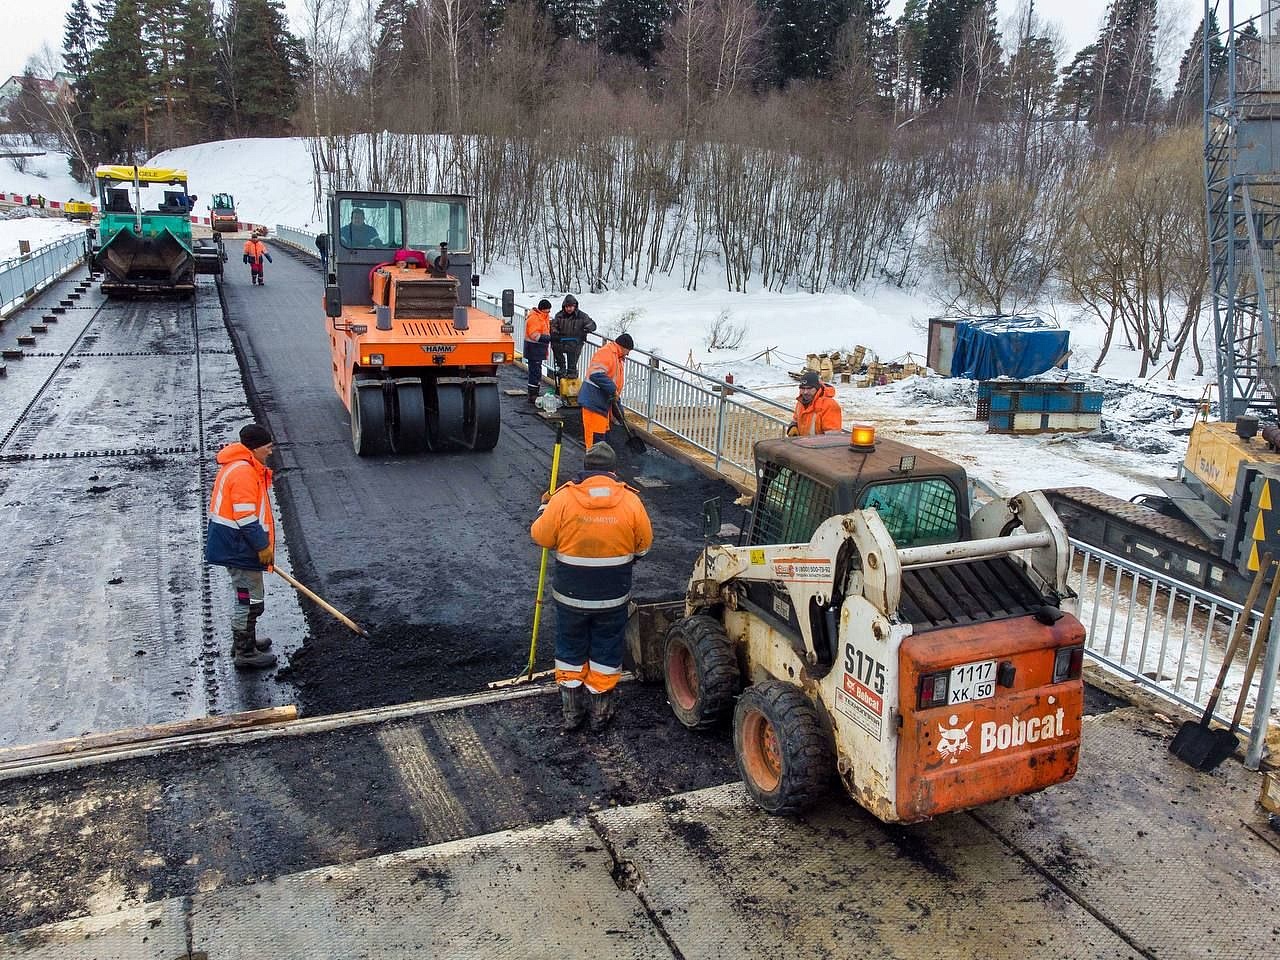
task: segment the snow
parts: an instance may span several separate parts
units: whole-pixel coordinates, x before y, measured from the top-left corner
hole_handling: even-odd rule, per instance
[[[53,151],[45,151],[41,156],[0,160],[0,192],[34,196],[42,195],[48,200],[63,202],[69,199],[92,200],[92,188],[76,183],[70,174],[67,156]],[[14,149],[39,150],[43,148],[25,145],[19,140],[12,144]]]
[[[19,240],[29,241],[31,251],[68,235],[83,235],[87,226],[82,222],[72,222],[61,218],[32,216],[20,208],[14,208],[11,213],[23,215],[6,217],[0,212],[0,263],[19,256]]]
[[[873,419],[881,431],[959,461],[975,476],[1005,492],[1048,486],[1085,485],[1125,498],[1140,492],[1156,492],[1155,478],[1173,475],[1186,450],[1186,436],[1207,381],[1187,374],[1194,364],[1185,363],[1179,380],[1137,379],[1138,356],[1116,343],[1089,387],[1106,393],[1102,430],[1089,435],[1008,436],[989,434],[974,417],[975,383],[928,375],[874,388],[836,385],[845,420]],[[795,401],[793,373],[802,369],[806,355],[863,346],[883,361],[922,358],[926,347],[928,317],[946,313],[930,290],[871,286],[853,293],[731,292],[708,269],[694,292],[684,290],[678,277],[656,279],[652,285],[598,293],[573,291],[606,336],[628,329],[638,347],[719,378],[732,373],[735,383],[788,405]],[[315,203],[312,162],[304,139],[240,139],[167,150],[147,163],[186,169],[201,212],[215,192],[232,192],[242,221],[321,230]],[[1067,304],[1057,304],[1046,313],[1070,330],[1072,377],[1085,376],[1099,354],[1103,331],[1099,323]],[[59,159],[47,157],[16,181],[0,170],[0,190],[33,191],[42,177],[44,196],[84,195],[58,179]],[[545,294],[557,305],[566,291],[523,289],[515,265],[494,264],[482,276],[483,290],[517,289],[517,303],[530,306]],[[708,350],[708,330],[723,312],[727,323],[742,330],[742,343],[730,350]],[[13,228],[29,233],[83,229],[57,221],[14,228],[0,222],[0,256]],[[1201,353],[1212,359],[1211,324],[1205,323]]]

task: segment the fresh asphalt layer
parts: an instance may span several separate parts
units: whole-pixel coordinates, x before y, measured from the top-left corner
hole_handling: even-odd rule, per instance
[[[490,681],[515,675],[527,660],[540,555],[527,532],[550,479],[555,429],[521,396],[501,396],[502,433],[493,452],[359,458],[351,447],[349,417],[332,384],[326,317],[322,309],[322,276],[313,258],[298,259],[278,246],[263,287],[251,286],[236,265],[223,285],[228,324],[243,357],[252,406],[275,436],[276,489],[285,521],[291,559],[303,581],[370,630],[372,640],[362,640],[314,608],[308,608],[311,635],[287,667],[305,713],[329,712],[472,691]],[[735,489],[655,452],[635,457],[619,441],[620,475],[638,486],[654,527],[654,548],[635,568],[637,600],[682,597],[701,540],[702,502],[720,495],[732,520]],[[560,480],[582,469],[581,422],[570,419],[563,445]],[[539,643],[538,667],[550,667],[554,633],[553,605],[547,605]],[[500,387],[523,391],[524,372],[505,367]],[[282,593],[273,583],[271,603]]]

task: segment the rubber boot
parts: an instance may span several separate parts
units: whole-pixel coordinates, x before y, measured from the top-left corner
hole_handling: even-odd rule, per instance
[[[591,732],[600,732],[608,727],[614,716],[615,708],[614,691],[610,690],[605,692],[591,695],[589,699],[590,728]]]
[[[277,657],[273,654],[255,648],[253,636],[247,631],[233,631],[233,658],[234,666],[238,669],[267,669],[277,666]]]
[[[531,404],[536,404],[539,396],[539,387],[531,385],[527,387],[528,401]]]
[[[569,733],[579,729],[587,718],[586,692],[582,685],[572,687],[562,686],[560,689],[562,701],[562,716],[561,733]]]

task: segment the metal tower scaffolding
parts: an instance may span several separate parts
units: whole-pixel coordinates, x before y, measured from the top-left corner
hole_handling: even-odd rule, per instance
[[[1275,416],[1280,395],[1280,378],[1274,322],[1278,307],[1280,220],[1280,0],[1261,0],[1262,12],[1238,20],[1236,0],[1226,0],[1226,23],[1214,34],[1208,28],[1219,15],[1223,0],[1206,0],[1203,39],[1205,185],[1211,295],[1214,318],[1221,420],[1229,420],[1251,409]]]

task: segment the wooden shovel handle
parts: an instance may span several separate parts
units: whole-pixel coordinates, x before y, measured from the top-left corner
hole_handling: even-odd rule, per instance
[[[368,638],[368,633],[351,619],[290,575],[277,567],[272,567],[273,571],[277,574],[296,590],[314,602],[343,623],[360,636]]]
[[[1262,651],[1268,643],[1278,597],[1280,597],[1280,575],[1273,579],[1263,611],[1263,615],[1250,653],[1230,728],[1234,732],[1241,720],[1245,703]]]
[[[1252,610],[1272,564],[1272,553],[1266,553],[1263,557],[1233,631],[1220,669],[1205,710],[1202,720],[1203,727],[1208,725],[1221,694],[1225,679],[1234,659],[1241,639],[1251,618]]]

